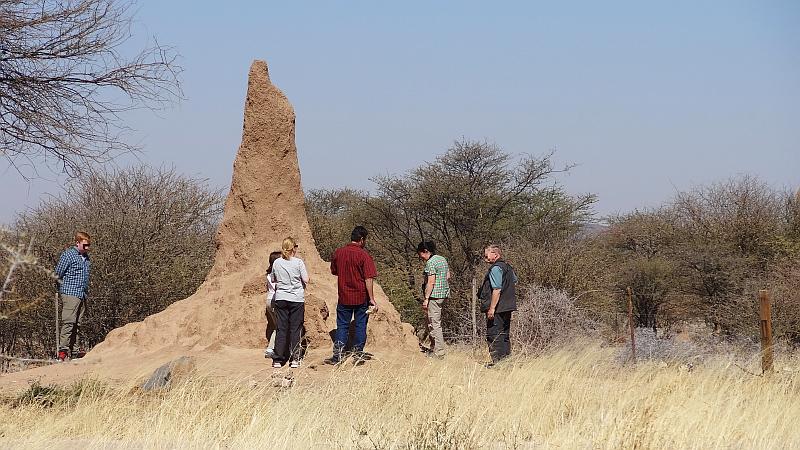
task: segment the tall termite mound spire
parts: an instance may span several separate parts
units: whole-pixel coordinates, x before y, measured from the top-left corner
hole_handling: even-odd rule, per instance
[[[256,61],[251,65],[245,107],[242,141],[234,162],[231,186],[225,205],[224,216],[217,234],[217,254],[209,278],[240,271],[244,268],[253,269],[251,276],[263,276],[265,253],[280,249],[280,239],[291,236],[304,245],[301,249],[301,255],[308,265],[321,265],[322,261],[313,243],[312,236],[306,215],[295,140],[295,112],[285,95],[270,82],[267,66],[264,61]]]
[[[197,293],[140,322],[129,324],[112,332],[89,355],[100,356],[109,352],[208,351],[229,347],[255,348],[264,346],[265,271],[269,252],[280,250],[282,239],[291,235],[299,245],[298,256],[306,262],[311,280],[306,291],[305,327],[307,340],[312,347],[330,345],[329,333],[335,326],[336,281],[316,249],[306,214],[295,140],[295,113],[284,94],[270,82],[267,66],[264,61],[255,61],[250,67],[242,140],[234,162],[231,188],[225,203],[223,218],[217,233],[217,250],[212,268]],[[370,318],[368,346],[415,349],[416,343],[411,326],[404,323],[377,285],[376,296],[382,307],[376,316]]]

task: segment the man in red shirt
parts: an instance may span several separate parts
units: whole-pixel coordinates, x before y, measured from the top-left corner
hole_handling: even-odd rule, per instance
[[[368,308],[372,307],[372,311],[377,310],[373,289],[373,280],[378,274],[373,260],[364,247],[368,231],[362,226],[356,226],[351,233],[351,242],[335,251],[331,260],[331,273],[338,277],[337,327],[335,334],[332,357],[325,360],[326,364],[336,365],[346,359],[344,352],[350,331],[351,319],[355,327],[352,348],[353,353],[362,358],[367,335],[367,328]]]

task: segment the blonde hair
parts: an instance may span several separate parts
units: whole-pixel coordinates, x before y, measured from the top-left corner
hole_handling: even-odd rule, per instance
[[[75,242],[78,243],[82,242],[83,240],[90,241],[91,239],[89,234],[83,231],[77,231],[74,238],[75,238]]]
[[[292,237],[288,237],[283,240],[282,245],[282,249],[281,254],[283,258],[288,260],[292,255],[296,244]]]

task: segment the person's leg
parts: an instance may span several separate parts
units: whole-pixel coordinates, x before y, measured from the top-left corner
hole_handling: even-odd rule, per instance
[[[433,351],[436,356],[444,356],[446,350],[441,322],[442,307],[445,299],[430,299],[428,303],[428,318],[431,325],[431,335],[433,343]]]
[[[60,294],[62,302],[61,315],[60,346],[59,351],[71,352],[71,348],[73,341],[73,335],[76,330],[76,324],[78,317],[78,309],[81,302],[78,297]]]
[[[267,351],[274,351],[275,345],[276,334],[277,326],[277,319],[274,308],[274,302],[269,302],[266,308],[267,326],[265,332],[266,339],[268,340]]]
[[[511,353],[510,331],[511,321],[511,317],[512,313],[510,310],[509,312],[499,313],[502,317],[503,321],[502,336],[501,344],[502,344],[501,348],[502,358],[508,357]]]
[[[492,362],[496,362],[500,359],[499,340],[502,327],[502,320],[497,313],[492,320],[487,318],[486,327],[486,337],[490,355],[491,355]]]
[[[353,351],[356,352],[363,352],[366,343],[367,335],[367,324],[368,316],[367,312],[368,306],[366,302],[362,305],[357,306],[353,308],[354,316],[354,327],[355,325]]]
[[[290,360],[299,361],[301,357],[301,341],[304,318],[304,302],[291,302],[289,319],[290,341]]]
[[[351,318],[353,314],[351,307],[339,304],[337,307],[337,328],[335,334],[333,353],[332,358],[337,361],[342,359],[342,355],[349,333],[349,326]]]
[[[81,299],[76,310],[76,314],[75,327],[72,333],[72,338],[70,342],[70,352],[72,352],[78,342],[78,338],[84,319],[86,308],[86,299]]]
[[[273,361],[283,364],[287,362],[289,357],[288,347],[289,343],[289,313],[286,301],[281,300],[275,302],[275,311],[277,322],[276,339],[273,357]]]

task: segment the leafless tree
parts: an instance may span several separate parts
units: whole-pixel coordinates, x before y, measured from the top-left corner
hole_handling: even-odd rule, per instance
[[[133,12],[131,2],[124,0],[0,0],[0,154],[24,176],[34,172],[38,162],[74,176],[90,163],[103,163],[122,153],[137,150],[124,138],[129,129],[122,119],[121,113],[139,108],[158,109],[170,104],[182,97],[178,77],[180,71],[174,50],[155,41],[131,57],[124,52],[131,45]]]

